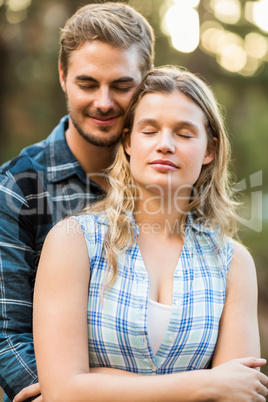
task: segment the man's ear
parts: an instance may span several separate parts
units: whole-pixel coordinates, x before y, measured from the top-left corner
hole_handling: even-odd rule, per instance
[[[123,131],[122,135],[123,137],[124,149],[126,153],[126,154],[130,156],[131,154],[131,146],[130,133],[129,129],[125,128]]]
[[[203,161],[203,165],[206,165],[212,162],[215,156],[216,151],[218,143],[218,139],[215,137],[213,137],[213,139],[210,144],[209,143],[207,149],[206,154]]]
[[[60,83],[61,86],[63,91],[66,92],[66,77],[61,65],[61,63],[59,63],[58,66],[59,79]]]

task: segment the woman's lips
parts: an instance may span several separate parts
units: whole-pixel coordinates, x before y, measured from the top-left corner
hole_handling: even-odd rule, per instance
[[[159,171],[164,172],[174,171],[178,169],[179,168],[176,164],[169,160],[155,160],[149,163],[149,165],[155,169]]]

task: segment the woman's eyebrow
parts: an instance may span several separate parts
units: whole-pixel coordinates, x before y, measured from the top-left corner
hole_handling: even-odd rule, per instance
[[[177,125],[178,128],[192,128],[196,130],[200,129],[199,128],[199,126],[195,123],[191,121],[179,121]]]
[[[199,126],[195,123],[191,121],[185,120],[186,121],[181,121],[175,122],[176,129],[177,128],[192,128],[196,130],[200,129],[199,128]],[[142,126],[146,124],[156,125],[159,124],[157,120],[156,119],[148,118],[143,118],[137,122],[138,127],[139,126]]]
[[[144,118],[140,119],[137,123],[138,127],[146,125],[146,124],[157,125],[158,123],[156,119],[147,118]]]

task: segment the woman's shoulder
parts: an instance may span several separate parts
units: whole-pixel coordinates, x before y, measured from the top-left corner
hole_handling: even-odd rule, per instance
[[[256,270],[253,258],[247,248],[242,244],[236,241],[234,243],[234,250],[233,257],[228,278],[228,290],[232,296],[236,299],[238,296],[240,300],[243,300],[252,301],[252,305],[254,305],[257,298],[257,279]]]
[[[70,268],[70,272],[79,260],[80,269],[88,270],[88,255],[86,241],[79,223],[72,218],[68,218],[59,222],[51,229],[46,238],[43,246],[40,260],[38,268],[39,271],[45,269],[46,272],[63,272],[67,273]]]
[[[247,248],[241,243],[237,241],[234,241],[233,259],[232,264],[232,270],[236,269],[238,271],[242,269],[244,274],[248,273],[250,276],[253,272],[255,277],[255,266],[253,258],[251,254]]]
[[[69,244],[73,247],[75,241],[78,243],[82,241],[83,237],[83,231],[79,222],[71,217],[62,220],[55,224],[48,234],[44,242],[44,246],[57,249],[58,248],[66,246]]]
[[[234,255],[235,255],[239,258],[249,261],[253,260],[252,257],[252,256],[247,247],[240,242],[236,240],[233,240],[234,246]]]
[[[72,241],[78,242],[78,247],[83,247],[83,244],[86,244],[89,255],[92,256],[96,253],[96,250],[101,250],[104,242],[108,227],[104,214],[90,214],[87,213],[71,216],[60,222],[53,228],[55,236],[59,235],[65,238],[64,242],[72,247]]]

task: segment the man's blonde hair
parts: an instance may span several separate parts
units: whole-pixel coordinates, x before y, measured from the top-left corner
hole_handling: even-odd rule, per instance
[[[123,3],[117,3],[109,2],[98,4],[89,4],[79,9],[66,23],[64,27],[61,31],[59,61],[66,76],[68,72],[68,63],[71,53],[82,46],[87,42],[98,40],[109,44],[115,47],[126,49],[136,46],[140,59],[140,70],[143,76],[152,67],[154,59],[154,36],[153,29],[145,18],[131,7]]]

